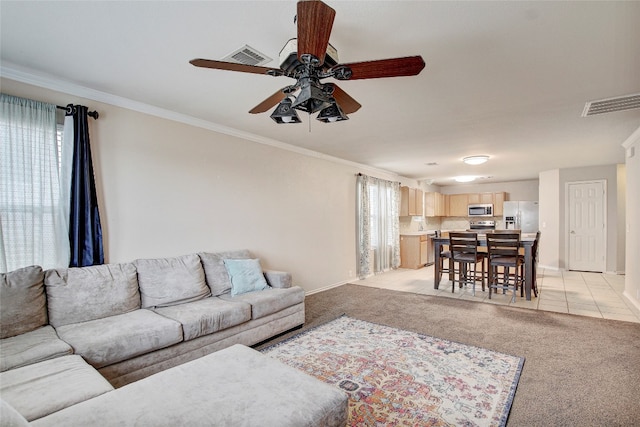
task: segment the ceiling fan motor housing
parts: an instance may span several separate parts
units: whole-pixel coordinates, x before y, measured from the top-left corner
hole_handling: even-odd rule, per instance
[[[293,38],[288,41],[279,53],[280,67],[286,74],[293,73],[301,64],[297,55],[297,38]],[[338,51],[330,44],[328,44],[324,64],[322,64],[322,69],[326,70],[338,65]]]

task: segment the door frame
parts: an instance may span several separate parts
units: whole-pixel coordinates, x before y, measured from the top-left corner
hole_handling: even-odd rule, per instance
[[[577,184],[587,184],[600,183],[602,187],[603,191],[602,195],[603,199],[602,209],[603,223],[603,250],[602,273],[606,273],[607,261],[607,252],[608,220],[607,216],[608,204],[607,183],[607,179],[598,179],[596,180],[571,181],[565,182],[565,228],[564,232],[565,248],[565,269],[569,271],[570,269],[570,190],[569,192],[570,185]]]

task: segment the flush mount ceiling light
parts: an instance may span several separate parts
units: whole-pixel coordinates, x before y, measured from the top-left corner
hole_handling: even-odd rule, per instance
[[[488,161],[489,157],[490,156],[484,155],[477,155],[473,156],[470,156],[463,158],[463,162],[467,164],[473,165],[477,165],[482,164]]]
[[[455,181],[463,183],[464,182],[470,182],[475,180],[477,178],[474,176],[459,176],[454,178],[455,180]]]

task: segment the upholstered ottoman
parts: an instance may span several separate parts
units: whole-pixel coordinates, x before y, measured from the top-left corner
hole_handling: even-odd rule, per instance
[[[340,390],[243,345],[239,344],[156,374],[32,422],[32,426],[176,426],[180,425],[199,426],[261,426],[265,427],[344,426],[347,421],[347,395]]]

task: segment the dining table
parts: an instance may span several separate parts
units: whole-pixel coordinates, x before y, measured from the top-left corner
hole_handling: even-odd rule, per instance
[[[533,260],[533,247],[535,240],[535,234],[522,234],[520,241],[520,248],[522,248],[524,253],[524,287],[526,300],[531,300],[531,292],[535,278],[535,272]],[[440,255],[444,246],[448,246],[450,242],[449,240],[448,233],[444,232],[441,235],[434,238],[434,288],[438,290],[441,279],[442,273],[440,266],[441,264]],[[478,233],[478,245],[486,247],[486,235]]]

